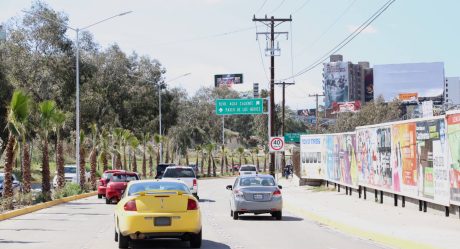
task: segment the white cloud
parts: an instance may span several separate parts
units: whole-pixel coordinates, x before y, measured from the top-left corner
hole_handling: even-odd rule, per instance
[[[374,26],[370,25],[364,29],[361,33],[364,34],[373,34],[377,33],[377,29]],[[347,28],[347,30],[351,33],[355,31],[358,27],[359,26],[353,25],[348,25]]]

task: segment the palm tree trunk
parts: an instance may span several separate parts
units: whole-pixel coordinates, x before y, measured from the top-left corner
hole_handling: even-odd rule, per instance
[[[239,160],[239,165],[241,168],[242,162],[242,156],[240,153]]]
[[[166,147],[166,159],[165,157],[166,163],[169,163],[169,145],[167,142]]]
[[[212,158],[213,172],[213,177],[216,177],[217,176],[216,171],[216,166],[215,161],[213,156]]]
[[[115,156],[116,165],[116,169],[122,169],[121,157],[120,153],[116,153]]]
[[[160,163],[160,151],[158,147],[157,152],[157,158],[156,156],[157,165],[161,164]]]
[[[211,169],[212,165],[211,164],[211,160],[212,156],[211,153],[209,153],[208,158],[208,163],[207,176],[209,177],[211,174]]]
[[[257,154],[256,155],[256,163],[257,171],[259,172],[260,167],[258,166],[260,166],[259,163],[259,158]]]
[[[123,150],[123,155],[124,153],[123,157],[124,155],[123,164],[123,168],[124,170],[128,170],[127,163],[126,152],[126,148],[124,145]]]
[[[196,161],[195,165],[196,165],[198,171],[199,156],[198,152],[196,152]]]
[[[152,155],[149,155],[149,176],[152,177],[153,177],[153,160]]]
[[[107,169],[108,171],[108,163],[107,152],[102,152],[104,153],[100,156],[102,156],[101,160],[102,158],[103,169],[104,173]]]
[[[26,142],[24,142],[24,160],[23,164],[24,169],[23,173],[24,189],[24,193],[29,193],[31,190],[31,173],[30,168],[31,164],[29,148],[29,144]]]
[[[3,190],[3,195],[5,199],[7,198],[11,198],[13,197],[12,178],[12,171],[14,156],[14,152],[15,140],[14,136],[10,133],[8,140],[7,146],[6,147],[5,168],[4,167],[5,175]],[[7,201],[6,204],[6,209],[13,209],[13,201]]]
[[[248,164],[248,161],[246,155],[244,155],[244,158],[243,156],[245,164]]]
[[[185,162],[188,167],[189,164],[189,158],[187,148],[185,151]]]
[[[268,155],[264,154],[264,172],[266,172],[267,168],[267,156]]]
[[[231,161],[232,159],[232,163],[231,170],[233,176],[234,174],[234,164],[235,166],[234,161],[234,156],[232,155]]]
[[[86,179],[86,172],[85,163],[86,165],[85,156],[85,150],[83,146],[81,147],[80,148],[80,162],[79,169],[80,177],[80,181],[79,183],[81,188],[83,190]]]
[[[63,188],[65,184],[65,178],[64,165],[63,146],[62,141],[59,137],[58,139],[57,148],[57,180],[58,188]]]
[[[50,185],[50,174],[49,163],[48,142],[48,138],[46,137],[45,136],[42,154],[42,191],[44,198],[45,201],[51,200]]]
[[[225,162],[225,173],[228,173],[228,158],[226,154],[224,158]]]
[[[145,147],[145,143],[144,146],[143,156],[142,167],[142,174],[143,178],[146,178],[147,173],[146,170],[147,172],[146,167],[146,160]]]
[[[137,172],[137,166],[136,155],[134,151],[133,155],[132,166],[132,170],[133,172]]]
[[[202,152],[201,155],[201,172],[204,176],[204,168],[205,158]]]
[[[97,158],[97,151],[95,147],[93,147],[90,158],[91,169],[90,174],[90,179],[91,185],[93,189],[94,190],[95,190],[97,186],[96,185],[96,176]]]

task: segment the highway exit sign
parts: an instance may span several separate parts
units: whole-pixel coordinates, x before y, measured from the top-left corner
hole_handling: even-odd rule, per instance
[[[254,98],[252,99],[216,99],[215,105],[216,107],[216,115],[242,115],[259,114],[263,114],[263,98]]]

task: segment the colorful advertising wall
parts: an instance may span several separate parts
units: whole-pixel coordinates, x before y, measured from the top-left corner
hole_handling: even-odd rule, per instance
[[[324,63],[324,70],[323,68],[324,76],[324,80],[325,104],[326,108],[331,108],[333,102],[349,102],[349,81],[348,62],[340,62],[334,62]]]
[[[336,134],[326,135],[325,141],[326,151],[326,158],[327,178],[325,179],[335,182],[352,187],[357,187],[358,183],[357,179],[358,177],[357,173],[356,150],[356,137],[355,133],[344,133],[340,134]]]
[[[447,114],[447,130],[449,149],[449,161],[450,187],[450,195],[451,203],[458,205],[460,205],[460,113],[453,114]]]
[[[325,151],[322,162],[326,171],[323,178],[346,186],[364,186],[448,206],[451,203],[460,203],[460,113],[447,115],[447,123],[443,116],[441,117],[410,120],[404,122],[388,123],[370,126],[358,127],[354,133],[328,134],[318,135],[325,139],[314,146],[302,146],[301,151],[304,156],[317,151]]]
[[[301,177],[311,179],[324,179],[326,175],[325,165],[324,136],[320,135],[301,135],[300,141],[301,153]]]

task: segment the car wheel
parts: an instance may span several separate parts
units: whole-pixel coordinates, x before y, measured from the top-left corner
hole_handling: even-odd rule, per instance
[[[192,234],[191,236],[190,243],[190,247],[193,248],[201,248],[202,240],[202,230],[199,230],[201,231],[197,234]]]
[[[197,193],[195,194],[193,194],[196,199],[199,200],[199,197]]]
[[[274,212],[274,216],[276,219],[277,220],[282,220],[282,211],[276,211],[278,212]]]
[[[106,204],[111,204],[112,203],[112,199],[107,199],[105,200]]]
[[[233,210],[231,210],[230,215],[232,218],[233,216]]]
[[[234,220],[238,220],[239,216],[238,212],[237,211],[233,211],[233,218]]]
[[[118,234],[115,228],[115,232],[114,236],[115,234],[114,238],[115,242],[118,242]]]
[[[119,248],[128,248],[129,246],[129,242],[130,240],[128,236],[124,236],[120,233],[119,232],[118,240]]]
[[[102,199],[102,195],[100,194],[98,194],[98,199]]]

